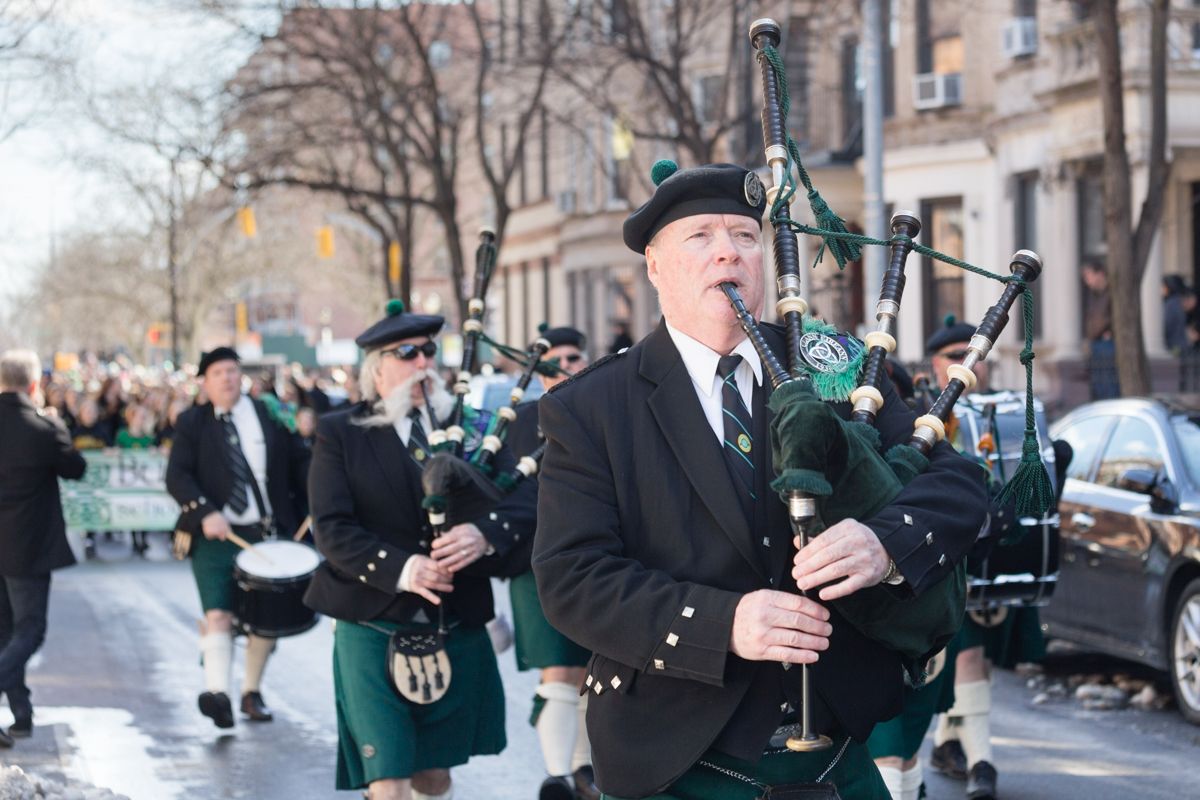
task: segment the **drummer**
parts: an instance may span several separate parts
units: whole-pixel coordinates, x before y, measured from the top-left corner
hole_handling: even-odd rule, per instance
[[[1037,608],[1004,608],[991,612],[969,612],[949,651],[958,650],[954,666],[954,705],[939,717],[935,732],[931,766],[949,776],[966,781],[966,797],[972,800],[991,800],[997,793],[997,774],[991,742],[989,719],[991,704],[990,675],[993,662],[1008,668],[1022,662],[1040,661],[1046,655]],[[943,327],[929,338],[926,345],[938,386],[946,386],[949,380],[947,372],[950,365],[961,363],[976,327],[948,316]],[[987,361],[974,366],[978,381],[977,393],[991,392]],[[959,451],[970,446],[948,426],[948,432]],[[1005,522],[994,515],[991,522],[993,537]],[[1003,487],[993,474],[990,479],[992,497]]]
[[[270,416],[264,404],[242,393],[242,375],[237,352],[230,347],[220,347],[201,355],[197,373],[209,403],[189,409],[179,416],[166,471],[166,489],[181,506],[180,529],[192,534],[191,564],[205,615],[201,643],[205,688],[198,698],[199,710],[219,728],[233,728],[234,717],[229,694],[233,628],[234,562],[239,550],[230,533],[251,544],[278,531],[290,536],[300,522],[292,501],[293,478],[299,457],[290,432]],[[273,717],[260,692],[261,679],[276,640],[252,634],[248,636],[240,710],[250,721],[269,722]]]
[[[498,754],[506,744],[503,688],[485,624],[493,617],[493,597],[487,571],[519,536],[533,535],[535,510],[527,497],[512,497],[473,523],[456,525],[432,542],[420,481],[423,463],[429,456],[427,434],[436,422],[423,401],[422,382],[437,407],[446,396],[436,379],[434,338],[443,326],[443,317],[407,313],[393,300],[387,315],[355,340],[366,352],[359,372],[364,401],[320,418],[309,477],[309,495],[317,547],[327,559],[316,573],[305,600],[311,607],[336,619],[333,658],[339,740],[336,785],[339,790],[366,788],[372,800],[451,797],[450,767],[466,763],[472,755]],[[440,642],[446,661],[425,657],[401,661],[449,673],[443,691],[410,697],[406,675],[396,685],[388,667],[389,639],[435,633],[440,610],[448,635]],[[506,450],[501,450],[498,467],[512,463]]]

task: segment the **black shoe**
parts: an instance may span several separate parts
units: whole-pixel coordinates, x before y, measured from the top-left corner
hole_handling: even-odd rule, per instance
[[[966,758],[960,742],[956,739],[950,739],[940,745],[935,746],[931,754],[930,765],[933,769],[951,778],[959,780],[965,780],[967,776]]]
[[[241,701],[241,710],[251,721],[260,722],[269,722],[273,720],[273,714],[266,705],[260,692],[254,691],[243,694]]]
[[[538,800],[575,800],[575,794],[568,778],[563,776],[549,776],[542,784],[539,791]]]
[[[8,729],[9,736],[16,738],[30,738],[33,726],[31,717],[24,717],[22,718],[17,718],[14,722]]]
[[[235,725],[230,699],[224,692],[203,692],[198,699],[198,706],[202,714],[212,719],[215,725],[219,728],[226,729],[231,728]]]
[[[0,731],[0,748],[12,748],[15,743],[13,737],[1,730]]]
[[[600,800],[601,794],[595,784],[594,772],[592,765],[585,765],[574,771],[573,776],[575,800]]]
[[[971,767],[968,776],[966,790],[966,797],[970,800],[995,800],[997,793],[997,769],[987,761],[980,761]]]

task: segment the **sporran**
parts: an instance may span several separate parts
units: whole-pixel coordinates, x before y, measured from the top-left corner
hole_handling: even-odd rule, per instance
[[[396,631],[390,633],[387,651],[387,667],[389,676],[397,693],[407,700],[422,705],[434,703],[441,699],[448,690],[451,678],[451,664],[445,648],[445,634],[437,631],[427,632],[414,632]]]

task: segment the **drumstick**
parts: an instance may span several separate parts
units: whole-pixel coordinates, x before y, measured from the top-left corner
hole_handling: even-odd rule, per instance
[[[311,525],[312,520],[311,516],[307,516],[303,521],[293,537],[293,541],[300,542],[308,530]]]
[[[239,547],[252,552],[269,563],[274,564],[274,562],[262,552],[254,549],[254,546],[230,530],[225,537]]]

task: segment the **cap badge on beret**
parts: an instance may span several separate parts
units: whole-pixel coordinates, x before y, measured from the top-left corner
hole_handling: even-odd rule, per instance
[[[765,189],[762,182],[757,175],[751,171],[747,171],[745,176],[743,188],[745,197],[747,204],[753,207],[757,207],[765,201]]]

